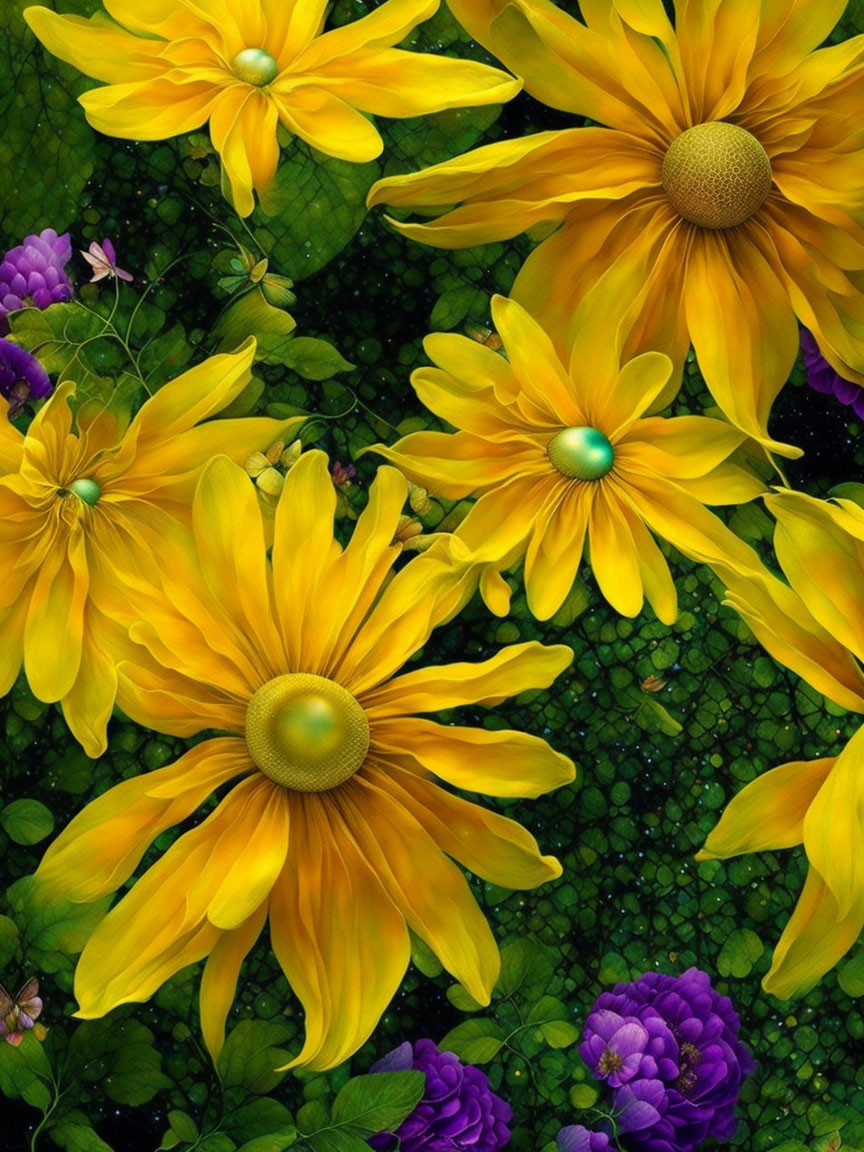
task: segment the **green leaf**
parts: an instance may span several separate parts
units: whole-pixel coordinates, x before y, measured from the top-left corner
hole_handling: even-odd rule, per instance
[[[71,1039],[64,1071],[64,1078],[75,1078],[85,1082],[99,1082],[109,1098],[120,1104],[138,1106],[147,1102],[162,1088],[171,1084],[161,1069],[161,1056],[153,1045],[153,1035],[147,1027],[133,1019],[84,1021],[77,1029]]]
[[[0,1042],[0,1094],[11,1099],[19,1098],[44,1113],[53,1103],[53,1092],[51,1088],[51,1069],[45,1050],[32,1032],[27,1032],[17,1047]]]
[[[846,962],[838,972],[838,984],[845,994],[854,998],[864,995],[864,947],[860,947]]]
[[[113,1152],[112,1147],[103,1140],[98,1135],[87,1122],[77,1122],[66,1118],[50,1128],[50,1134],[55,1144],[69,1152]]]
[[[720,975],[741,978],[746,977],[764,952],[764,944],[756,933],[749,929],[736,929],[727,937],[717,958],[717,969]]]
[[[279,361],[305,378],[318,381],[327,379],[338,373],[350,370],[355,366],[344,359],[335,347],[327,341],[310,337],[297,337],[282,347]],[[262,346],[269,352],[271,345],[265,339]]]
[[[833,486],[829,491],[827,495],[835,499],[846,499],[854,502],[864,508],[864,484],[850,481]]]
[[[286,1131],[293,1128],[292,1114],[281,1102],[271,1097],[264,1096],[253,1099],[230,1112],[225,1119],[225,1127],[229,1135],[238,1140],[248,1140],[255,1137]]]
[[[260,206],[251,217],[256,239],[275,266],[274,271],[282,272],[295,281],[302,280],[318,271],[350,241],[366,217],[366,194],[380,172],[376,163],[358,164],[327,157],[293,139],[289,148],[284,150],[275,179],[260,196]]]
[[[466,1063],[479,1064],[487,1063],[497,1055],[505,1041],[505,1032],[494,1020],[487,1018],[475,1018],[463,1022],[446,1034],[441,1041],[439,1047],[443,1051],[451,1051]]]
[[[539,1026],[538,1031],[544,1040],[551,1048],[562,1049],[571,1045],[579,1039],[580,1031],[578,1027],[569,1021],[561,1020],[553,1020]]]
[[[277,1072],[276,1068],[289,1062],[291,1054],[277,1046],[293,1035],[293,1029],[280,1021],[246,1020],[240,1022],[228,1036],[219,1058],[218,1069],[224,1088],[241,1087],[252,1094],[263,1094],[269,1092],[284,1076],[285,1072]]]
[[[652,697],[647,697],[641,701],[640,706],[634,717],[639,726],[648,732],[659,731],[670,736],[678,736],[682,730],[682,726],[659,701]]]
[[[171,1131],[177,1136],[178,1140],[191,1143],[197,1140],[199,1134],[197,1124],[189,1114],[181,1110],[170,1110],[167,1117]]]
[[[302,1104],[297,1113],[297,1124],[301,1134],[304,1138],[322,1128],[326,1127],[330,1122],[330,1114],[326,1107],[319,1100],[315,1099]]]
[[[473,286],[461,286],[445,290],[435,304],[430,319],[431,330],[440,331],[453,329],[468,317],[477,320],[483,320],[488,314],[490,305],[488,294]]]
[[[54,827],[54,817],[50,810],[42,803],[33,799],[20,799],[12,802],[0,811],[0,823],[12,840],[21,845],[36,844],[51,834]]]
[[[282,1152],[295,1144],[298,1138],[297,1129],[291,1128],[282,1131],[254,1137],[239,1146],[238,1152]]]
[[[22,928],[22,945],[32,966],[48,974],[72,967],[72,957],[83,949],[85,943],[105,914],[111,902],[111,896],[90,904],[77,904],[59,899],[49,899],[35,888],[33,877],[27,876],[15,882],[6,891],[17,922]]]
[[[519,994],[521,998],[531,1001],[544,994],[554,975],[554,965],[540,945],[526,938],[517,938],[506,942],[501,949],[501,971],[493,993],[497,997],[506,997]]]
[[[449,1001],[459,1010],[465,1012],[474,1012],[480,1010],[483,1006],[474,1000],[464,988],[461,984],[457,984],[447,988],[446,994]]]
[[[369,1145],[361,1134],[342,1128],[319,1131],[306,1139],[315,1152],[369,1152]]]
[[[296,322],[287,311],[273,306],[267,302],[260,288],[256,287],[230,303],[215,324],[213,332],[221,340],[217,351],[224,352],[234,350],[250,336],[254,336],[258,342],[257,360],[273,364],[282,364],[283,350],[289,347]]]
[[[411,933],[411,959],[413,963],[422,974],[430,978],[438,977],[443,970],[441,963],[426,943],[419,937]]]
[[[333,1105],[332,1122],[338,1125],[349,1125],[370,1133],[394,1130],[413,1109],[422,1097],[425,1085],[425,1075],[419,1071],[408,1071],[372,1073],[356,1077],[348,1081],[337,1095]]]
[[[18,951],[19,945],[19,929],[13,920],[6,916],[0,915],[0,970],[5,969]]]

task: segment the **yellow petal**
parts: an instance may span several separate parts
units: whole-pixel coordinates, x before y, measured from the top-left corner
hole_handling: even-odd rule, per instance
[[[503,796],[536,797],[572,781],[576,774],[570,759],[554,751],[543,739],[516,731],[446,726],[414,717],[393,717],[374,721],[371,749],[385,756],[403,757],[458,788],[488,795]]]
[[[462,346],[470,344],[480,348],[476,341],[451,336],[449,354],[445,351],[445,361],[462,365],[459,375],[433,368],[420,368],[412,374],[411,383],[421,402],[450,424],[479,436],[498,436],[514,430],[514,414],[509,405],[510,397],[516,398],[519,387],[506,360],[487,349],[480,349],[497,359],[510,379],[502,386],[507,389],[505,401],[491,386],[479,386],[493,378],[491,372],[475,376],[475,369],[482,372],[485,359],[474,356]],[[445,344],[441,341],[435,345],[436,351]],[[431,345],[428,337],[425,345]]]
[[[118,665],[117,706],[135,721],[170,735],[190,737],[210,728],[240,734],[244,732],[248,698],[240,701],[230,693],[208,683],[198,683],[152,661],[138,659]],[[146,648],[140,651],[146,655]]]
[[[864,542],[843,529],[835,520],[831,505],[798,493],[778,494],[766,497],[766,505],[777,518],[774,543],[779,562],[791,586],[804,602],[812,615],[825,629],[861,660],[864,655],[864,603],[861,574],[864,563]]]
[[[792,847],[804,842],[804,818],[811,803],[833,768],[836,757],[819,760],[790,762],[763,773],[737,793],[727,806],[717,824],[709,834],[697,859],[723,859],[743,853]]]
[[[640,574],[646,598],[660,621],[668,625],[675,623],[678,613],[677,592],[665,557],[643,522],[625,505],[620,508],[630,529],[637,552]]]
[[[407,435],[391,448],[382,445],[374,447],[377,453],[393,463],[413,482],[449,499],[457,499],[517,480],[534,479],[539,471],[548,471],[548,461],[540,444],[527,436],[515,434],[499,434],[494,441],[463,432],[451,433],[419,432]]]
[[[105,135],[135,140],[159,140],[197,130],[206,122],[218,90],[210,81],[191,79],[184,83],[177,83],[163,75],[151,79],[127,83],[116,83],[84,93],[78,98],[90,124]]]
[[[114,658],[111,653],[110,634],[112,630],[99,620],[91,604],[85,613],[85,623],[79,671],[74,684],[61,700],[64,718],[73,735],[91,758],[101,756],[107,748],[107,725],[112,713],[117,690],[117,676]]]
[[[437,10],[440,0],[386,0],[361,19],[331,30],[316,38],[294,62],[293,67],[305,71],[312,70],[334,59],[361,51],[391,46],[402,41],[415,26],[432,15]],[[296,0],[299,8],[309,0]]]
[[[365,694],[362,703],[370,721],[390,716],[401,716],[453,708],[471,704],[491,707],[524,691],[549,687],[556,677],[573,661],[573,651],[564,645],[547,646],[531,641],[502,648],[496,655],[481,663],[462,663],[432,666],[407,673]]]
[[[461,871],[449,861],[434,840],[408,811],[370,781],[358,774],[351,783],[356,785],[356,801],[352,790],[350,810],[346,799],[346,819],[362,850],[412,930],[428,944],[443,965],[479,1003],[488,1003],[500,969],[500,957],[489,927]]]
[[[614,441],[628,430],[631,423],[649,409],[666,389],[673,374],[673,364],[669,357],[659,352],[646,352],[625,363],[611,387],[595,377],[589,385],[590,365],[580,367],[580,376],[584,377],[583,393],[587,393],[585,398],[588,422],[593,426],[601,428]],[[578,346],[574,346],[573,363],[579,363]]]
[[[769,72],[781,77],[809,53],[824,41],[845,10],[847,0],[792,0],[786,4],[764,6],[760,14],[760,25],[756,51],[751,70],[753,76]]]
[[[388,764],[379,768],[369,766],[363,770],[369,780],[389,795],[412,815],[441,849],[464,867],[487,881],[515,890],[530,889],[561,876],[561,865],[555,857],[541,855],[536,839],[516,822],[457,797],[429,781]]]
[[[518,93],[521,83],[505,72],[472,61],[391,49],[359,52],[346,59],[341,57],[315,68],[309,79],[350,105],[367,113],[396,118],[419,116],[453,108],[506,102]]]
[[[245,958],[257,940],[266,920],[268,903],[264,902],[237,928],[222,933],[215,944],[206,962],[200,984],[199,1005],[202,1031],[205,1044],[215,1065],[218,1061],[225,1037],[225,1024],[234,1000],[240,969]]]
[[[113,19],[136,32],[172,39],[199,35],[215,21],[225,20],[227,13],[218,0],[194,0],[191,4],[176,0],[104,0],[104,6]]]
[[[34,6],[24,10],[24,18],[33,32],[49,52],[90,77],[111,83],[120,83],[143,79],[166,71],[169,65],[158,58],[164,46],[163,42],[133,36],[98,14],[89,19],[70,15],[62,16],[44,7]]]
[[[772,403],[788,377],[799,350],[798,329],[786,289],[749,236],[736,236],[734,245],[708,228],[695,232],[688,260],[685,293],[685,309],[692,342],[708,387],[729,420],[769,450],[787,456],[799,456],[801,451],[773,440],[766,429]],[[736,340],[728,340],[726,334],[730,324],[735,328]]]
[[[601,592],[616,611],[626,616],[636,616],[642,607],[644,595],[638,555],[631,531],[619,506],[617,496],[611,493],[606,485],[596,491],[589,523],[589,540],[591,567]]]
[[[311,85],[296,86],[293,80],[283,82],[277,81],[270,87],[282,125],[314,148],[330,156],[358,163],[368,162],[379,156],[383,148],[383,142],[376,128],[363,114],[325,88]]]
[[[43,564],[36,578],[27,618],[24,637],[24,664],[31,690],[40,700],[57,701],[69,691],[79,674],[84,628],[84,612],[88,594],[89,578],[84,534],[80,527],[71,533],[67,541],[54,543],[56,550]],[[62,636],[62,646],[57,644]]]
[[[227,184],[231,200],[240,216],[249,216],[254,208],[253,188],[260,193],[271,183],[275,175],[279,159],[277,132],[279,110],[275,101],[265,92],[246,85],[237,84],[225,89],[213,101],[210,117],[210,134],[213,145],[220,156],[223,168],[223,188]]]
[[[616,446],[616,467],[625,467],[675,480],[690,479],[704,476],[730,455],[745,440],[745,433],[724,421],[698,416],[683,416],[670,418],[651,417],[637,421],[628,429],[624,440]]]
[[[569,484],[557,483],[534,518],[532,535],[526,552],[524,574],[528,603],[532,614],[539,620],[549,619],[560,607],[572,588],[582,560],[586,531],[591,517],[595,490],[590,483],[576,481]]]
[[[478,589],[483,600],[490,612],[499,617],[503,617],[509,614],[512,591],[510,586],[493,565],[489,564],[482,568]]]
[[[136,438],[138,451],[149,448],[151,439],[162,443],[187,430],[226,407],[248,384],[256,349],[255,341],[251,337],[235,352],[213,356],[164,385],[143,406],[130,427],[127,437]]]
[[[24,436],[8,421],[8,404],[4,397],[0,397],[0,476],[6,473],[17,472],[21,462],[23,451]]]
[[[862,760],[864,752],[864,728],[860,728],[844,748],[827,778],[811,803],[804,819],[804,843],[808,858],[827,885],[837,905],[839,918],[844,918],[857,908],[864,910],[864,858],[860,850],[864,829],[864,774]]]
[[[292,849],[270,900],[270,931],[274,951],[290,985],[305,1010],[305,1044],[289,1067],[300,1065],[322,1070],[345,1062],[369,1036],[401,983],[411,951],[404,917],[391,898],[377,862],[370,857],[366,846],[355,837],[352,818],[345,813],[340,791],[339,805],[314,797],[292,796]]]
[[[23,660],[24,642],[24,632],[30,598],[29,593],[20,595],[8,608],[0,609],[0,634],[3,638],[3,642],[0,646],[0,696],[5,696],[12,686],[20,673]]]
[[[675,11],[675,25],[693,124],[722,119],[737,108],[745,91],[748,78],[748,67],[755,51],[760,22],[760,7],[747,0],[677,0]]]
[[[815,868],[810,867],[803,891],[775,949],[771,969],[762,982],[765,990],[781,1000],[804,994],[841,959],[858,937],[864,924],[864,907],[859,906],[847,916],[840,917],[831,892]]]
[[[323,30],[328,8],[328,0],[262,0],[261,7],[267,34],[264,46],[278,61],[281,70],[289,66],[298,56]]]
[[[493,319],[502,339],[515,377],[523,393],[529,397],[541,418],[545,418],[553,426],[575,426],[582,421],[583,413],[567,371],[559,359],[550,338],[522,306],[513,300],[498,295],[493,298],[491,307]]]
[[[528,541],[538,530],[541,514],[545,508],[557,504],[563,488],[559,477],[544,470],[540,474],[520,476],[481,495],[457,529],[455,538],[468,549],[472,561],[480,563],[490,562],[501,568],[507,568],[525,553]]]
[[[165,830],[176,825],[193,813],[219,786],[254,768],[243,741],[236,738],[220,738],[204,741],[169,766],[128,779],[105,792],[76,815],[46,851],[36,875],[39,883],[49,894],[78,902],[92,902],[120,887],[133,872],[151,843]]]

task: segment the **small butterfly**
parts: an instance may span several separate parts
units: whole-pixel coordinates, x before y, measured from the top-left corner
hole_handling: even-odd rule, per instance
[[[11,1046],[17,1046],[22,1040],[24,1031],[33,1028],[36,1020],[42,1011],[43,1003],[38,994],[40,985],[35,977],[25,983],[13,999],[1,984],[0,987],[0,1034]]]
[[[131,274],[116,265],[116,252],[110,239],[105,238],[101,245],[94,241],[89,245],[89,251],[80,250],[81,254],[90,265],[93,271],[90,283],[95,282],[107,277],[118,278],[130,283],[134,278]]]

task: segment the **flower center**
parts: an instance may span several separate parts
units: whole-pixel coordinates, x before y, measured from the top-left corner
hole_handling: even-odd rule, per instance
[[[701,1058],[701,1050],[690,1042],[683,1042],[679,1048],[679,1074],[673,1084],[685,1097],[698,1081],[698,1068]]]
[[[614,449],[608,438],[598,429],[580,426],[564,428],[548,443],[547,454],[554,467],[566,478],[584,480],[597,480],[608,474],[614,465]]]
[[[673,141],[664,158],[662,168],[662,182],[670,202],[685,220],[705,228],[721,229],[741,224],[753,215],[763,203],[771,187],[772,173],[770,161],[761,143],[745,129],[724,120],[699,124],[685,131]]]
[[[268,84],[275,79],[279,72],[278,62],[271,54],[260,48],[248,48],[239,52],[232,61],[232,68],[237,78],[246,83],[260,87]]]
[[[603,1077],[607,1076],[621,1069],[624,1063],[622,1056],[611,1048],[607,1047],[601,1055],[597,1064],[597,1071]]]
[[[74,480],[69,485],[68,491],[72,492],[77,496],[85,503],[91,507],[95,505],[101,496],[101,489],[98,483],[94,479],[85,477]]]
[[[253,695],[247,711],[245,737],[250,754],[261,771],[275,782],[289,789],[304,792],[320,792],[334,788],[349,779],[362,765],[369,747],[369,725],[362,707],[352,695],[333,681],[314,674],[299,673],[282,675],[266,683]]]

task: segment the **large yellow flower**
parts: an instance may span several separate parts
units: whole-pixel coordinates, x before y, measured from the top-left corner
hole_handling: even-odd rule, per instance
[[[75,385],[62,383],[22,435],[6,419],[6,402],[0,399],[0,695],[8,691],[23,665],[32,691],[42,701],[60,701],[69,727],[91,757],[102,754],[106,745],[105,731],[117,691],[111,620],[126,610],[126,595],[179,522],[188,522],[195,483],[201,468],[214,454],[225,453],[239,461],[276,438],[287,422],[263,418],[225,419],[193,427],[226,406],[248,383],[256,344],[251,340],[235,354],[215,356],[170,382],[149,399],[128,426],[109,410],[80,413],[75,426],[69,404]]]
[[[748,852],[804,845],[809,867],[803,892],[775,950],[772,967],[764,981],[765,989],[784,999],[807,990],[846,953],[864,928],[864,731],[862,727],[837,757],[784,764],[755,779],[732,800],[700,853],[701,859],[724,858]],[[864,510],[849,501],[826,502],[786,491],[765,499],[777,519],[774,548],[791,588],[765,571],[760,577],[744,579],[728,572],[729,599],[770,653],[842,708],[864,713],[864,672],[858,662],[864,660]]]
[[[694,415],[667,419],[642,415],[667,385],[673,366],[667,356],[651,351],[621,364],[619,344],[591,296],[580,307],[569,370],[563,366],[548,336],[518,303],[499,296],[492,300],[492,313],[509,360],[470,339],[456,335],[428,336],[425,349],[438,368],[421,368],[412,375],[413,388],[428,407],[461,430],[455,433],[419,432],[376,450],[399,466],[412,481],[450,498],[480,495],[455,534],[485,566],[479,587],[490,610],[503,615],[509,608],[509,587],[497,572],[523,556],[528,605],[543,620],[557,612],[575,580],[587,538],[592,569],[603,594],[616,609],[629,617],[639,612],[646,596],[662,622],[675,621],[678,601],[668,566],[648,528],[697,559],[758,567],[758,557],[703,505],[747,501],[763,491],[759,480],[726,458],[746,439],[743,432],[722,421]]]
[[[253,188],[260,193],[273,179],[279,160],[278,124],[323,153],[358,163],[374,159],[383,150],[381,137],[364,113],[393,117],[410,117],[451,108],[509,101],[521,85],[501,71],[472,62],[404,51],[392,48],[438,9],[439,0],[388,0],[359,21],[324,32],[328,0],[103,0],[116,25],[99,14],[88,20],[75,16],[61,16],[41,6],[25,9],[25,19],[50,52],[107,85],[79,97],[91,126],[108,135],[139,140],[157,140],[192,131],[209,122],[212,142],[223,163],[223,189],[242,216],[254,209]]]
[[[177,970],[208,955],[201,986],[201,1017],[207,1047],[217,1057],[242,960],[269,919],[272,948],[306,1014],[306,1043],[294,1062],[325,1069],[347,1059],[370,1033],[401,982],[409,957],[409,928],[425,941],[477,1001],[487,1002],[500,966],[494,938],[456,861],[490,881],[514,889],[532,888],[562,871],[520,825],[441,789],[435,780],[490,796],[535,796],[573,779],[573,764],[538,738],[517,732],[441,725],[415,715],[463,705],[491,705],[527,689],[548,686],[573,657],[569,648],[532,642],[509,647],[481,663],[399,669],[468,598],[475,581],[439,544],[391,576],[401,546],[393,543],[408,485],[392,467],[380,469],[350,542],[343,551],[332,534],[336,497],[323,452],[310,451],[290,470],[278,505],[271,565],[253,487],[242,470],[221,458],[203,473],[194,502],[194,540],[163,569],[163,584],[129,630],[137,649],[120,668],[119,704],[133,719],[167,733],[188,737],[212,727],[230,734],[198,744],[173,765],[125,782],[87,806],[50,848],[37,875],[43,889],[81,902],[96,899],[123,884],[156,836],[190,816],[217,787],[232,785],[208,819],[180,837],[103,920],[80,957],[74,984],[82,1017],[97,1017],[124,1002],[146,999]]]
[[[624,292],[638,318],[627,352],[661,349],[680,364],[691,341],[709,388],[730,420],[774,452],[798,453],[773,441],[766,430],[770,408],[799,350],[796,315],[815,335],[827,359],[844,377],[864,384],[864,121],[859,112],[864,73],[864,36],[814,53],[843,11],[845,0],[676,0],[674,30],[660,0],[588,0],[580,4],[584,25],[546,0],[452,0],[453,10],[466,26],[524,80],[526,89],[545,104],[608,125],[548,132],[494,144],[413,175],[388,178],[373,186],[369,204],[387,203],[444,215],[426,224],[395,224],[404,234],[428,244],[457,248],[510,237],[538,225],[558,229],[534,250],[515,281],[514,294],[564,345],[573,308],[587,289],[610,271],[609,298]]]

